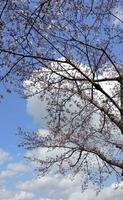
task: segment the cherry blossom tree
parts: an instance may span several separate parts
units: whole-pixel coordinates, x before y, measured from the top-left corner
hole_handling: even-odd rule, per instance
[[[23,145],[28,149],[35,149],[39,148],[56,152],[51,155],[46,157],[46,159],[36,158],[29,158],[40,163],[39,170],[43,173],[48,172],[54,165],[62,173],[73,172],[74,174],[84,172],[85,177],[84,182],[86,186],[89,181],[96,183],[100,189],[106,178],[112,175],[120,179],[122,174],[123,166],[123,69],[123,59],[122,55],[123,49],[123,40],[122,1],[109,0],[66,0],[50,0],[38,1],[26,0],[16,1],[12,0],[8,1],[1,1],[0,24],[0,38],[1,66],[0,77],[2,82],[10,87],[10,84],[20,91],[26,98],[37,95],[41,101],[47,101],[48,121],[48,126],[49,134],[43,135],[36,133],[23,133],[22,129],[20,132],[24,139]]]

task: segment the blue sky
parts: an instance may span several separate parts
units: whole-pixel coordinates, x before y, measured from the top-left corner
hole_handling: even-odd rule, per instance
[[[23,171],[25,171],[25,167],[23,163],[25,162],[24,157],[23,159],[25,150],[23,148],[19,148],[18,145],[20,142],[20,138],[17,134],[18,130],[17,131],[18,127],[23,127],[25,130],[30,131],[37,130],[38,126],[32,119],[32,117],[28,115],[26,108],[26,101],[18,95],[16,93],[12,93],[10,94],[5,94],[4,98],[0,104],[0,114],[1,112],[0,119],[0,137],[1,135],[0,144],[0,150],[2,156],[0,165],[1,175],[6,171],[7,173],[7,168],[11,168],[12,171],[15,170],[15,171],[17,170],[12,167],[18,168],[18,172],[14,174],[14,171],[12,176],[12,172],[11,171],[9,176],[2,182],[6,181],[5,182],[5,186],[7,186],[9,191],[9,189],[11,189],[15,191],[15,186],[13,181],[11,180],[15,180],[19,179],[16,176],[20,170],[21,173],[22,171],[22,177],[20,174],[19,178],[21,177],[21,180],[25,180],[25,176],[26,178],[28,177],[29,178],[31,173],[29,174],[27,170],[26,175],[23,176]],[[0,188],[4,186],[3,182],[1,187],[0,183]]]
[[[38,125],[35,123],[33,121],[30,115],[29,116],[26,110],[26,101],[18,95],[14,93],[10,94],[6,94],[3,101],[0,104],[0,112],[2,113],[0,116],[0,120],[1,124],[0,126],[1,138],[0,143],[1,147],[12,153],[10,154],[15,154],[15,151],[19,152],[20,150],[17,146],[19,142],[19,138],[20,137],[16,136],[18,127],[22,127],[27,130],[36,130],[37,127],[38,129]]]

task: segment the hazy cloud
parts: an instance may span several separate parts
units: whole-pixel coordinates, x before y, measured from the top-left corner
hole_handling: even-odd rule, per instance
[[[22,173],[20,174],[27,172],[28,171],[28,167],[25,165],[21,163],[9,163],[6,168],[7,169],[2,170],[0,173],[0,179],[4,179],[9,177],[13,177],[12,176]]]
[[[113,21],[114,25],[122,25],[123,21],[123,11],[122,6],[121,8],[120,6],[116,8],[113,12],[114,17],[113,15],[114,20]]]
[[[8,152],[7,152],[0,148],[0,164],[3,164],[5,161],[9,160],[10,157]]]

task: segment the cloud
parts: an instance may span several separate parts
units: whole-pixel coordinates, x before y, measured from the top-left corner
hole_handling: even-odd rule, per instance
[[[0,172],[0,179],[4,179],[17,175],[21,173],[22,175],[22,173],[26,173],[28,171],[28,167],[25,165],[21,163],[9,163],[6,168],[5,170],[4,168],[4,170]]]
[[[116,189],[114,188],[114,184],[113,184],[108,187],[104,188],[100,194],[99,195],[98,199],[102,200],[106,200],[104,199],[109,200],[122,200],[123,194],[123,187],[120,186],[123,185],[123,184],[120,184],[118,188]]]
[[[51,172],[45,176],[36,178],[37,177],[28,178],[23,181],[22,181],[21,177],[22,173],[26,175],[27,171],[32,170],[32,165],[28,166],[21,162],[17,162],[15,163],[7,163],[4,168],[5,169],[0,172],[0,179],[6,179],[6,180],[11,177],[16,176],[18,177],[15,182],[13,181],[12,186],[13,184],[12,189],[9,185],[5,185],[5,182],[3,182],[3,185],[0,185],[0,199],[5,200],[106,200],[122,200],[123,192],[123,185],[122,181],[121,183],[117,189],[114,189],[114,184],[109,185],[111,186],[106,187],[102,190],[98,196],[96,196],[95,191],[93,186],[89,186],[89,189],[83,193],[81,191],[81,175],[79,174],[74,178],[71,176],[65,176]],[[45,130],[45,134],[47,134],[47,130]]]
[[[77,192],[76,191],[71,194],[68,200],[75,200],[75,199],[79,200],[83,199],[81,200],[122,200],[123,194],[123,189],[120,188],[116,190],[112,187],[112,185],[110,186],[105,188],[100,192],[98,196],[95,195],[95,191],[93,189],[89,189],[85,192],[82,194],[81,194]]]
[[[43,125],[41,126],[46,127],[46,119],[47,113],[46,108],[47,104],[46,101],[41,102],[38,95],[36,95],[30,98],[28,98],[27,103],[27,113],[32,117],[34,121],[40,125]]]
[[[52,178],[46,177],[45,176],[45,180],[41,180],[35,181],[34,179],[26,182],[17,186],[18,189],[14,192],[7,189],[1,189],[0,191],[2,200],[106,200],[122,200],[123,192],[123,188],[119,188],[115,190],[112,185],[103,189],[97,197],[93,188],[93,187],[88,189],[88,190],[83,193],[81,193],[80,184],[77,179],[73,182],[66,178],[56,177],[53,176]]]
[[[29,181],[23,182],[25,183],[20,183],[17,187],[18,189],[27,191],[40,192],[45,200],[45,198],[55,199],[59,199],[57,200],[64,199],[62,200],[69,199],[69,198],[71,194],[76,192],[77,193],[82,197],[82,195],[80,185],[80,180],[79,176],[77,177],[72,181],[70,178],[71,177],[66,177],[59,175],[54,174],[50,174],[43,177],[37,179],[33,179]]]
[[[113,24],[116,25],[120,25],[121,26],[123,22],[123,11],[121,6],[118,6],[114,11],[113,15],[114,13],[114,17]]]
[[[40,95],[40,94],[33,95],[27,99],[27,113],[32,117],[35,122],[39,123],[39,125],[46,129],[47,125],[47,121],[48,122],[50,118],[47,109],[47,107],[50,102],[50,98],[53,98],[49,96],[48,95],[48,91],[46,96],[45,98],[45,94],[41,100]],[[65,117],[66,115],[67,119],[70,119],[72,113],[76,112],[78,108],[78,105],[84,105],[84,101],[77,95],[75,95],[69,99],[71,100],[69,101],[67,101],[65,108],[67,109],[68,107],[69,111],[70,112],[65,112]],[[104,91],[106,91],[109,95],[114,96],[116,95],[116,86],[119,87],[119,85],[117,85],[115,81],[110,83],[105,81],[106,82],[100,82],[100,84]],[[47,80],[46,83],[45,84],[43,83],[39,81],[35,83],[38,84],[33,86],[32,87],[33,83],[30,87],[28,82],[27,87],[28,86],[31,94],[32,90],[34,93],[41,90],[42,85],[44,84],[44,85],[47,84]],[[116,76],[116,73],[112,67],[112,73],[111,75],[109,69],[105,69],[102,74],[98,76],[99,79],[108,77],[112,77]],[[105,102],[107,98],[98,91],[97,90],[95,95],[98,100],[101,104]],[[62,88],[68,87],[70,90],[71,86],[73,89],[73,83],[69,82],[68,83],[64,82]],[[81,70],[86,71],[86,74],[90,75],[89,74],[89,68],[87,71],[87,67],[85,67],[82,65],[80,65]],[[86,83],[82,85],[84,88],[88,88],[89,86],[86,81]],[[63,99],[67,97],[64,97],[64,92],[61,91],[61,95],[60,98]],[[52,76],[57,80],[59,79],[59,78],[56,74]],[[37,74],[36,72],[34,75],[35,79],[37,78],[35,77],[40,75],[38,71],[38,75]],[[82,75],[78,74],[79,78],[81,78],[81,76]],[[65,66],[65,67],[69,69],[68,65]],[[73,73],[74,69],[70,72]],[[84,92],[86,93],[87,96],[88,94],[88,92]],[[47,71],[45,68],[44,71],[48,72]],[[26,81],[25,83],[25,89],[26,87]],[[56,64],[52,66],[55,67]],[[63,72],[63,76],[64,74],[66,72]],[[77,77],[77,73],[75,73],[76,75]],[[52,91],[53,93],[53,89],[51,89]],[[41,92],[40,92],[41,94],[43,93]],[[55,93],[54,96],[55,98]],[[76,104],[75,102],[76,100]]]
[[[44,200],[48,198],[48,199],[52,199],[61,200],[61,199],[66,200],[104,200],[122,200],[123,192],[123,184],[116,189],[114,189],[114,184],[110,185],[111,186],[106,187],[100,192],[98,196],[97,197],[93,186],[90,186],[88,190],[86,190],[83,194],[81,191],[81,180],[79,175],[75,177],[75,178],[73,181],[69,178],[71,177],[66,177],[59,175],[55,175],[51,174],[53,175],[47,175],[44,177],[39,178],[37,179],[33,179],[29,181],[23,182],[25,183],[20,183],[17,187],[18,189],[27,191],[29,192],[30,191],[35,192],[33,193],[39,192],[41,193],[44,199]]]
[[[17,162],[11,163],[10,161],[6,163],[5,162],[1,169],[0,174],[0,199],[3,200],[39,200],[39,198],[33,193],[31,191],[17,190],[16,186],[19,181],[22,180],[22,175],[26,175],[24,176],[27,177],[27,172],[32,170],[32,168],[27,165],[21,161],[22,162]],[[9,156],[10,157],[9,153],[6,152],[2,149],[0,149],[1,155],[1,163],[2,163],[7,160],[8,160]],[[11,185],[9,180],[9,178],[12,182]],[[16,175],[16,180],[15,178]]]
[[[12,200],[34,200],[36,198],[34,194],[30,192],[20,191],[18,192],[13,196],[15,197],[10,199]]]
[[[7,152],[0,148],[0,164],[3,164],[5,161],[9,160],[10,157],[8,152]]]
[[[44,87],[46,87],[45,84],[48,84],[48,80],[47,77],[49,77],[50,79],[50,70],[45,68],[44,67],[42,71],[41,69],[41,75],[40,73],[35,71],[32,73],[32,77],[30,77],[30,80],[28,80],[24,81],[25,95],[30,96],[27,100],[27,112],[33,119],[36,122],[43,127],[47,128],[47,122],[48,122],[50,118],[48,113],[47,108],[50,102],[49,101],[49,97],[47,94],[43,95],[42,101],[40,97],[40,96],[42,92],[38,92],[46,90]],[[70,71],[69,67],[70,68],[71,67],[67,64],[62,65],[65,67],[65,71],[66,71],[68,68],[69,70],[69,73],[73,74],[75,71],[75,69],[71,69]],[[58,80],[59,78],[59,76],[55,74],[53,74],[50,80],[54,79]],[[66,83],[66,81],[63,85],[63,86],[67,86],[68,88],[74,86],[70,83]],[[57,71],[57,65],[56,63],[52,63],[51,66],[52,67]],[[46,79],[44,84],[44,81],[39,81],[40,79],[41,77],[39,76],[46,76]],[[89,73],[89,72],[85,66],[81,65],[80,68]],[[76,110],[76,106],[74,101],[71,108],[73,112],[73,110]],[[75,97],[78,102],[82,101],[77,97]],[[66,75],[66,72],[61,72],[64,74],[62,75]],[[68,117],[71,115],[67,114],[67,118]],[[64,58],[59,59],[62,60],[64,60]],[[63,93],[63,95],[62,98],[64,95]],[[39,79],[37,79],[38,77]],[[35,82],[36,80],[36,84]],[[32,96],[31,95],[32,93]]]
[[[12,192],[13,191],[6,189],[8,188],[3,188],[5,189],[0,189],[0,196],[1,200],[39,200],[37,199],[36,199],[35,195],[33,193],[24,191],[20,191]]]

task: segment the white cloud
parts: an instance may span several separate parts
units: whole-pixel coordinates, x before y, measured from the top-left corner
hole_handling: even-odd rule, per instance
[[[10,157],[8,152],[7,152],[0,148],[0,164],[3,164],[5,161],[9,160]]]
[[[103,189],[101,193],[99,194],[98,199],[101,200],[106,200],[104,199],[109,200],[122,200],[123,194],[123,188],[119,186],[119,188],[115,189],[114,188],[114,184],[112,184],[112,185],[108,187]]]
[[[9,163],[6,168],[5,170],[4,168],[4,170],[0,172],[0,179],[3,179],[8,178],[21,173],[21,174],[27,172],[29,169],[27,166],[21,163]]]
[[[27,181],[23,183],[18,184],[17,188],[21,190],[37,192],[41,192],[41,195],[42,193],[44,199],[47,198],[56,199],[60,200],[61,199],[66,200],[64,199],[69,199],[69,197],[72,193],[79,192],[79,195],[82,196],[81,191],[80,184],[80,180],[79,176],[74,179],[73,181],[69,179],[71,178],[70,177],[66,177],[59,175],[51,174],[37,179],[33,179],[29,181]]]
[[[59,175],[55,175],[51,174],[53,175],[47,175],[44,177],[42,177],[37,179],[33,179],[29,181],[27,181],[23,183],[18,184],[17,188],[21,190],[36,192],[40,192],[43,196],[44,200],[48,198],[48,199],[52,199],[61,200],[59,199],[68,200],[122,200],[123,192],[123,187],[121,187],[123,184],[121,184],[121,186],[116,189],[114,189],[114,185],[113,184],[109,186],[104,188],[99,194],[97,197],[93,186],[89,186],[89,189],[87,190],[83,193],[81,191],[81,180],[79,175],[75,177],[75,178],[73,181],[69,178],[71,177],[66,177]]]
[[[47,105],[46,101],[41,102],[39,99],[39,97],[40,96],[36,95],[30,98],[28,98],[27,103],[27,113],[32,116],[33,120],[37,123],[39,123],[39,125],[41,125],[45,127],[46,127],[46,120],[45,118],[47,115],[46,107]]]
[[[58,177],[53,176],[52,178],[50,177],[51,178],[46,177],[47,180],[41,180],[41,179],[37,181],[33,180],[28,181],[22,184],[18,185],[18,189],[14,192],[9,190],[5,188],[0,190],[2,200],[122,200],[123,192],[123,188],[119,187],[116,191],[113,186],[113,185],[110,186],[105,188],[100,192],[98,196],[96,196],[95,192],[93,188],[93,187],[88,189],[88,190],[83,193],[81,193],[80,184],[79,180],[77,177],[74,182],[71,182],[70,179]]]
[[[49,103],[48,95],[43,95],[42,101],[40,97],[40,92],[37,95],[37,91],[42,91],[46,90],[42,87],[43,83],[39,81],[37,81],[36,84],[32,84],[36,82],[33,79],[35,79],[35,80],[39,77],[40,79],[40,73],[35,71],[34,72],[29,80],[24,81],[25,93],[26,96],[26,87],[27,89],[27,97],[29,91],[29,96],[32,92],[32,96],[27,99],[27,113],[32,116],[33,120],[38,123],[42,126],[46,128],[47,127],[47,123],[49,120],[49,115],[47,111],[47,107]],[[76,71],[73,69],[70,70],[70,66],[68,64],[64,64],[65,69],[68,69],[69,68],[69,73],[73,74]],[[50,76],[50,72],[48,69],[44,68],[41,72],[43,71],[44,72],[44,76]],[[89,73],[89,69],[88,71],[87,68],[82,65],[79,67],[84,70],[82,71],[86,71],[86,73]],[[72,111],[76,109],[76,106],[74,102],[71,107]],[[52,63],[51,65],[53,68],[57,68],[57,64],[56,63]],[[71,87],[71,84],[69,83],[64,83],[64,86]],[[58,79],[58,76],[55,74],[54,73],[52,78]],[[77,101],[81,102],[79,101],[81,100],[77,97],[75,97]],[[64,58],[61,58],[61,60],[64,60]],[[65,72],[63,72],[63,75],[65,75]],[[68,117],[71,115],[67,114]],[[46,82],[47,84],[47,79]],[[36,92],[36,96],[35,94]],[[33,77],[34,75],[34,78]],[[32,81],[31,79],[32,78]]]
[[[49,175],[35,179],[31,179],[33,180],[26,181],[17,185],[17,188],[21,190],[37,192],[42,192],[45,198],[48,198],[46,197],[55,199],[54,198],[59,200],[60,199],[68,199],[69,195],[77,191],[77,193],[78,191],[80,196],[81,194],[81,185],[80,176],[76,176],[75,179],[71,180],[72,179],[68,176],[65,177],[61,175],[51,174],[47,174]]]
[[[32,193],[30,192],[20,191],[18,192],[14,195],[15,196],[10,199],[11,200],[34,200],[35,199],[35,195]]]
[[[75,179],[71,180],[71,177],[68,176],[64,177],[64,176],[52,173],[46,175],[46,176],[38,178],[34,178],[22,182],[21,179],[21,174],[26,173],[28,169],[29,170],[29,166],[26,165],[22,163],[10,163],[6,166],[5,170],[1,171],[0,175],[0,179],[6,179],[13,176],[17,175],[18,177],[17,181],[13,184],[14,188],[13,190],[8,186],[7,188],[4,184],[4,181],[2,186],[0,186],[0,199],[3,200],[106,200],[122,200],[123,192],[123,184],[122,182],[116,190],[114,188],[114,184],[110,185],[110,186],[103,189],[97,197],[96,196],[93,186],[89,187],[89,189],[83,193],[81,193],[81,177],[79,173],[75,178]],[[31,169],[33,167],[31,166],[30,166]]]
[[[43,98],[41,101],[40,94],[36,95],[32,95],[32,97],[28,98],[27,101],[27,111],[29,115],[31,115],[35,122],[37,122],[42,126],[46,128],[47,127],[47,123],[49,120],[49,115],[47,110],[47,106],[49,102],[49,100],[47,96],[43,96]],[[71,115],[72,112],[73,114],[75,110],[76,112],[78,108],[75,103],[75,99],[79,104],[85,103],[84,102],[77,94],[76,96],[74,95],[73,99],[71,97],[71,102],[68,102],[68,104],[66,104],[66,109],[68,105],[70,113],[65,112],[68,119],[69,119]],[[116,87],[115,89],[116,85],[118,89],[119,85],[117,85],[116,81],[110,83],[105,81],[106,82],[100,82],[101,87],[106,91],[109,95],[114,96],[116,95]],[[113,68],[112,69],[112,73],[111,75],[110,72],[111,69],[106,69],[104,70],[102,75],[98,76],[99,79],[106,77],[113,77],[117,75]],[[29,87],[29,82],[27,85],[31,91],[35,91],[34,92],[38,90],[40,91],[43,83],[37,82],[37,85],[31,86]],[[107,99],[98,91],[97,90],[95,95],[99,102],[100,103],[104,102]],[[87,71],[87,68],[82,65],[80,65],[81,70],[86,71],[86,75],[87,73],[89,76],[89,68]],[[69,88],[73,87],[74,86],[70,83],[65,83],[64,82],[63,87],[66,86]],[[37,73],[34,74],[35,79],[38,75],[40,76],[39,71],[37,76]],[[88,87],[87,82],[83,87],[87,88]],[[53,75],[54,78],[58,79],[58,77],[57,75]],[[45,69],[44,68],[44,73],[46,70],[47,74],[49,72]],[[65,69],[69,68],[67,64]],[[72,69],[71,74],[75,72]],[[78,75],[81,79],[81,75],[79,74]],[[62,92],[61,94],[61,95],[63,99]],[[55,67],[56,64],[52,66]],[[66,72],[63,72],[63,76],[64,74]],[[70,108],[69,105],[69,104],[71,104]],[[77,73],[75,73],[76,75],[77,77]],[[87,93],[86,95],[89,93],[87,92],[85,93]],[[26,83],[25,86],[26,88]],[[74,99],[74,101],[72,100]],[[70,74],[70,71],[69,72]]]
[[[41,198],[38,200],[52,200],[54,199],[45,198]],[[64,199],[60,199],[58,200],[62,200]]]
[[[9,200],[9,198],[13,195],[12,191],[8,190],[10,189],[3,188],[1,189],[0,190],[0,198],[3,200]]]
[[[2,188],[4,189],[0,189],[0,196],[1,200],[38,200],[33,193],[24,191],[18,191],[14,192],[6,188]]]
[[[120,188],[116,190],[112,187],[112,185],[110,186],[105,188],[100,192],[98,196],[97,197],[93,188],[92,189],[90,188],[85,192],[82,194],[81,192],[81,194],[77,192],[76,191],[71,194],[70,195],[69,199],[67,200],[75,200],[75,199],[79,200],[83,199],[81,200],[122,200],[123,194],[123,189]]]

